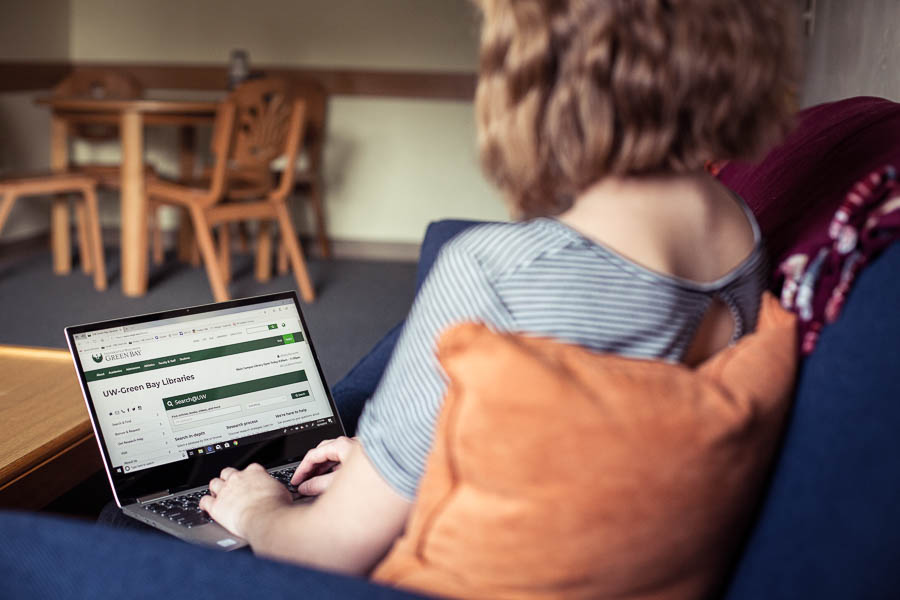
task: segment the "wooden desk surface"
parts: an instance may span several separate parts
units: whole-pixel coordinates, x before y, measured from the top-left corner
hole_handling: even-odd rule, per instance
[[[45,505],[101,468],[100,458],[70,353],[64,350],[9,346],[0,346],[0,506],[37,509]]]

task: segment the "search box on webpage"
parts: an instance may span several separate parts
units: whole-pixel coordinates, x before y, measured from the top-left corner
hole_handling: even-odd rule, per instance
[[[242,409],[240,405],[228,407],[197,412],[193,414],[175,415],[172,418],[175,425],[179,425],[209,418],[222,416],[241,411]]]
[[[291,399],[287,396],[282,396],[258,401],[251,402],[246,405],[248,410],[261,407],[287,403]]]

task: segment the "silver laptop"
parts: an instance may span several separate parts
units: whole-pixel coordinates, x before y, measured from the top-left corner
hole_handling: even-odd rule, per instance
[[[295,293],[282,293],[70,327],[65,332],[116,503],[126,515],[185,540],[230,551],[246,545],[246,541],[227,532],[197,507],[210,479],[227,466],[242,468],[255,461],[287,486],[294,469],[306,452],[322,441],[345,434],[317,358]]]

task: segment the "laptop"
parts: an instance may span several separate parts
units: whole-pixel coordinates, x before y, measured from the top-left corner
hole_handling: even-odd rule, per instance
[[[242,468],[256,461],[287,486],[291,475],[308,450],[325,440],[344,435],[344,430],[319,363],[294,291],[70,327],[64,329],[116,503],[128,516],[184,540],[229,551],[245,546],[247,541],[229,533],[198,508],[199,498],[208,493],[207,484],[227,466]]]

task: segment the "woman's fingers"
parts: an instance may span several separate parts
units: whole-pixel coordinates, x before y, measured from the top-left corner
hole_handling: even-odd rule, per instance
[[[291,479],[291,484],[298,485],[305,479],[325,468],[329,468],[334,465],[326,463],[341,463],[345,459],[356,442],[346,437],[342,437],[324,442],[308,452],[295,471]]]
[[[335,475],[334,473],[328,473],[328,474],[317,476],[302,482],[298,487],[298,491],[301,495],[308,496],[316,496],[321,494],[327,489]]]
[[[223,481],[227,481],[229,477],[233,474],[237,472],[237,469],[230,467],[226,467],[221,471],[220,477]]]
[[[297,468],[291,479],[291,484],[296,485],[308,477],[324,463],[331,461],[336,462],[340,462],[340,457],[333,446],[316,447],[309,451]]]
[[[209,484],[209,490],[212,495],[215,496],[217,495],[224,485],[224,480],[218,477],[212,479]]]

